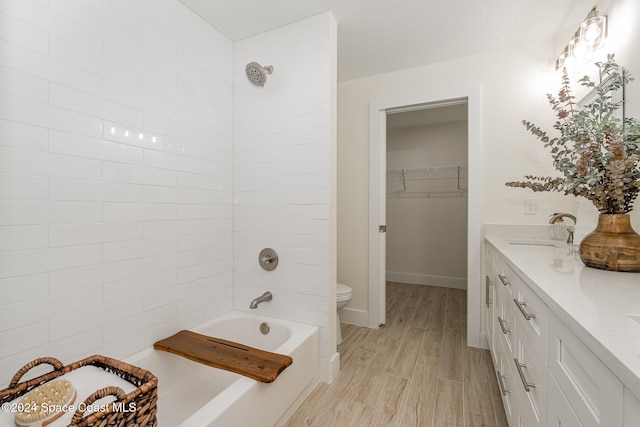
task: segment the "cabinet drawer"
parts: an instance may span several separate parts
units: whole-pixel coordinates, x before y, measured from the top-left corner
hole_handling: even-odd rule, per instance
[[[515,404],[513,400],[515,397],[514,380],[513,359],[508,356],[503,346],[500,342],[496,342],[495,349],[496,357],[495,370],[506,416],[510,426],[514,426],[515,408]]]
[[[561,391],[557,383],[551,374],[548,377],[548,392],[547,425],[549,427],[583,427],[564,395]]]
[[[586,427],[606,427],[623,425],[623,387],[621,383],[572,331],[551,312],[549,319],[549,368],[559,385],[582,425]]]
[[[526,408],[522,408],[525,414],[530,414],[526,418],[534,425],[544,426],[546,422],[547,390],[547,366],[536,350],[532,345],[533,339],[529,334],[527,330],[521,330],[521,319],[518,318],[516,322],[517,334],[516,350],[514,356],[514,378],[515,383],[514,387],[521,392],[522,400]]]
[[[516,386],[515,397],[514,399],[516,407],[514,414],[514,422],[509,426],[514,427],[544,427],[546,426],[545,422],[542,422],[537,416],[529,403],[528,396],[526,392]],[[516,383],[518,380],[516,377]]]
[[[517,275],[505,262],[498,271],[498,281],[497,285],[498,289],[498,292],[506,291],[510,295],[514,295],[514,290],[517,286],[517,284],[521,281]]]
[[[513,304],[508,295],[503,292],[496,292],[496,298],[495,315],[497,322],[497,326],[494,330],[494,334],[496,337],[494,340],[502,342],[505,350],[510,358],[513,358],[516,331],[515,314],[513,308]]]
[[[492,327],[494,331],[492,341],[493,346],[491,348],[491,353],[493,360],[494,366],[497,370],[498,360],[497,356],[500,344],[500,339],[499,335],[502,335],[502,331],[498,320],[497,309],[497,305],[494,314],[493,319],[493,323]]]
[[[516,289],[513,301],[515,314],[517,325],[517,333],[526,332],[530,340],[530,345],[532,345],[546,364],[547,360],[547,353],[548,337],[547,333],[548,327],[548,309],[546,305],[525,283],[520,283]]]
[[[501,256],[495,248],[489,244],[487,244],[486,247],[487,265],[492,268],[497,272],[501,272]]]

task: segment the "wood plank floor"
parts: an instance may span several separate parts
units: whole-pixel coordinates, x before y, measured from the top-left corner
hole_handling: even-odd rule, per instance
[[[377,330],[346,324],[342,325],[343,343],[337,347],[341,357],[341,371],[332,384],[320,383],[286,423],[287,427],[311,426],[332,427],[336,426],[397,427],[423,426],[428,427],[458,426],[463,427],[506,427],[507,423],[488,350],[466,347],[466,291],[454,289],[387,282],[387,324]]]

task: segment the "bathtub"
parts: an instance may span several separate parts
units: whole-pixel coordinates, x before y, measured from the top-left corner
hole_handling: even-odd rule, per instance
[[[251,426],[275,426],[283,424],[319,380],[319,331],[317,327],[242,312],[232,311],[192,330],[200,333],[293,357],[293,364],[284,370],[273,383],[267,384],[227,371],[206,366],[167,352],[148,349],[127,359],[129,363],[147,369],[158,377],[158,427]],[[270,325],[270,332],[264,336],[258,328],[263,321]]]

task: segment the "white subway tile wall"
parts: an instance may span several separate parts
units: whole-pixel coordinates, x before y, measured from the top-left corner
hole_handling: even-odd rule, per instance
[[[328,324],[330,316],[335,316],[335,308],[330,308],[328,292],[330,288],[329,242],[330,238],[329,208],[331,133],[330,121],[332,101],[331,80],[331,15],[322,14],[285,27],[242,40],[235,43],[234,190],[235,203],[234,218],[234,307],[248,312],[250,301],[268,290],[273,293],[273,301],[260,305],[257,311],[277,317],[321,326],[321,376],[327,380],[328,354],[334,355],[335,349],[328,350]],[[264,66],[272,65],[274,69],[263,88],[254,87],[247,79],[244,72],[246,64],[255,61]],[[269,273],[258,266],[258,253],[265,247],[273,247],[281,257],[278,267]]]
[[[4,386],[19,367],[38,356],[54,356],[66,362],[94,353],[124,358],[183,328],[194,326],[233,308],[233,44],[175,0],[39,0],[0,0],[0,387]]]

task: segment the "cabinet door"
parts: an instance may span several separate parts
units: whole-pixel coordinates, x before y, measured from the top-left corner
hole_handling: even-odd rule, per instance
[[[623,425],[623,385],[572,331],[554,314],[550,312],[549,321],[549,368],[581,423],[586,427],[610,427]]]
[[[570,406],[566,398],[560,389],[552,374],[549,374],[548,379],[548,397],[547,420],[547,427],[583,427],[576,415]]]
[[[495,275],[491,268],[486,276],[485,285],[485,333],[487,338],[489,351],[494,352],[494,331],[495,301],[494,290],[495,286],[494,279]]]

